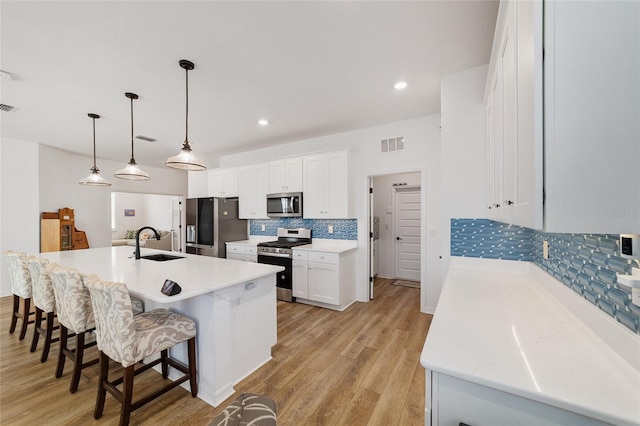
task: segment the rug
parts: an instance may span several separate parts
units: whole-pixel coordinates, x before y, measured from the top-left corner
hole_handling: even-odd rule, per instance
[[[411,281],[405,280],[396,280],[390,284],[394,285],[407,287],[416,288],[420,288],[421,285],[420,282]]]

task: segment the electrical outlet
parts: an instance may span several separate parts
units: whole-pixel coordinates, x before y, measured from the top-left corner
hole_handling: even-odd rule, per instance
[[[334,227],[331,225],[329,225],[328,228],[328,232],[329,234],[333,234],[334,230]]]
[[[265,231],[266,229],[266,225],[262,224],[261,227],[261,231]]]
[[[549,244],[547,240],[543,241],[543,258],[545,259],[549,259]]]

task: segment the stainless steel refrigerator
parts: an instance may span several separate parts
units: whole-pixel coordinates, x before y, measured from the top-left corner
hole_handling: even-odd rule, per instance
[[[247,220],[238,218],[238,198],[220,198],[208,197],[186,199],[186,249],[187,253],[203,255],[222,258],[226,258],[226,242],[247,239]]]

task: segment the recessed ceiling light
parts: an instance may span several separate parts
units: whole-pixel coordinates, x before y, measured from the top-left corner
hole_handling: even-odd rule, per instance
[[[394,88],[397,90],[401,90],[406,88],[407,87],[407,83],[403,81],[401,81],[394,84]]]
[[[264,126],[268,125],[269,124],[268,120],[264,119],[260,119],[258,122],[259,125]]]

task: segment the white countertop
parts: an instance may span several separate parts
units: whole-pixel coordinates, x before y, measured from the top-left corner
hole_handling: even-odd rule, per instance
[[[241,245],[250,246],[258,246],[256,245],[262,242],[272,241],[276,241],[277,237],[271,236],[256,236],[254,237],[249,237],[251,238],[246,240],[232,241],[226,242],[225,244]]]
[[[95,274],[106,281],[124,282],[132,294],[161,303],[172,303],[273,274],[283,270],[280,266],[253,263],[180,253],[141,248],[141,255],[160,253],[181,256],[185,258],[166,261],[155,261],[144,259],[134,260],[132,246],[118,246],[91,249],[44,253],[39,255],[63,266],[77,268],[82,274]],[[183,290],[180,294],[168,297],[159,292],[166,278],[178,283]]]
[[[477,269],[454,264],[453,258],[421,356],[421,365],[427,369],[514,394],[613,424],[640,424],[640,372],[636,370],[526,272],[499,269],[504,262],[486,260],[490,266],[494,261],[497,269]],[[606,315],[594,309],[593,315]],[[638,356],[640,356],[640,338],[638,338]]]
[[[351,251],[357,249],[357,240],[342,240],[320,239],[314,239],[311,244],[298,246],[294,247],[293,250],[312,251],[318,251],[336,253],[340,254]]]

